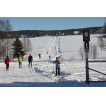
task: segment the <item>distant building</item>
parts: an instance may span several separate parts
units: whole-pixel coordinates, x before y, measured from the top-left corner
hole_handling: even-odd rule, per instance
[[[80,31],[74,31],[75,36],[76,35],[80,33]]]
[[[55,34],[58,36],[60,35],[61,37],[61,35],[64,36],[64,33],[63,32],[59,32]]]
[[[61,33],[59,34],[64,36],[64,33]]]
[[[21,39],[22,38],[26,37],[26,35],[21,35]]]

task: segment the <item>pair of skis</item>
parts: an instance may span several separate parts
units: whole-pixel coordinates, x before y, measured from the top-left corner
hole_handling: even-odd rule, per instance
[[[60,77],[60,75],[54,75],[51,77]]]
[[[9,69],[6,69],[6,71],[9,71]]]

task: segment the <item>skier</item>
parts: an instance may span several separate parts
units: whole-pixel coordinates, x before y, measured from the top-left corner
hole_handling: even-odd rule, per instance
[[[20,54],[18,58],[19,66],[20,69],[20,64],[22,69],[22,59],[21,55]]]
[[[51,58],[51,55],[49,55],[49,58]]]
[[[39,60],[41,58],[41,54],[39,54]]]
[[[28,66],[29,68],[31,63],[31,67],[32,69],[32,64],[33,58],[30,53],[28,59],[29,63]]]
[[[7,58],[5,58],[6,70],[9,70],[9,62],[11,61],[8,55]]]
[[[60,63],[59,57],[56,57],[56,60],[52,62],[56,64],[56,77],[57,75],[57,71],[58,69],[58,74],[60,77],[60,67],[61,61]]]

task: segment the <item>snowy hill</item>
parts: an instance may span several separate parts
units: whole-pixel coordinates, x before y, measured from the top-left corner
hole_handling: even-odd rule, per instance
[[[4,63],[0,63],[0,86],[6,87],[9,86],[15,87],[13,86],[22,87],[106,87],[106,82],[90,82],[89,86],[85,81],[86,81],[85,64],[85,60],[81,60],[81,58],[78,52],[80,47],[83,46],[83,36],[81,35],[74,35],[76,36],[71,35],[73,36],[69,36],[49,37],[42,37],[30,38],[33,46],[33,50],[28,54],[32,54],[33,58],[33,64],[32,68],[28,68],[28,62],[26,57],[26,60],[22,62],[22,68],[19,68],[19,66],[18,62],[11,62],[10,65],[9,71],[6,71]],[[55,74],[55,65],[52,63],[53,59],[54,61],[57,55],[65,61],[61,62],[61,76],[59,77],[53,77]],[[89,80],[92,81],[106,81],[106,76],[102,74],[97,73],[93,71],[89,70]],[[104,62],[97,62],[92,63],[89,63],[89,67],[94,69],[103,73],[106,73],[106,63]],[[99,56],[98,54],[97,60],[106,60],[106,55],[105,57],[106,51],[101,51],[99,47],[97,47]],[[97,34],[99,35],[91,35],[90,40],[90,44],[92,41],[92,44],[97,44],[97,38],[101,35]],[[41,58],[40,60],[38,56],[39,52],[41,54]],[[69,62],[70,58],[72,58],[75,60],[73,61]],[[28,56],[29,55],[25,56],[28,57]],[[51,58],[48,57],[51,56]]]

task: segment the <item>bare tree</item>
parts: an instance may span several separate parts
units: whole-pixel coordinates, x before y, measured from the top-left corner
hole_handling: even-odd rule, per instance
[[[6,58],[6,45],[5,47],[6,43],[6,40],[4,39],[0,39],[0,57],[3,57],[3,61],[5,56]]]
[[[61,59],[60,57],[61,62],[64,62],[64,59],[61,55]]]
[[[9,36],[10,33],[13,37],[14,35],[12,31],[12,27],[9,20],[8,19],[4,20],[6,19],[1,20],[0,18],[0,56],[4,61],[4,57],[5,59],[6,55],[9,55],[8,51],[9,52],[11,48],[11,39],[10,41],[11,36]]]
[[[106,35],[106,22],[103,27],[103,31]]]
[[[90,43],[89,52],[89,58],[93,59],[92,58],[92,53],[93,51],[92,42]]]
[[[92,51],[93,55],[93,59],[96,59],[98,54],[97,47],[94,43],[93,46],[93,53]]]
[[[103,28],[103,31],[106,35],[106,18],[105,16],[105,20]]]
[[[24,36],[23,39],[23,49],[26,53],[26,47],[27,49],[26,45],[27,41],[26,39],[26,36]]]
[[[0,20],[0,39],[2,39],[6,40],[7,38],[7,41],[5,45],[7,49],[6,50],[7,53],[6,54],[8,55],[9,41],[8,38],[9,40],[9,34],[11,30],[12,32],[12,27],[9,20],[7,18],[6,20],[4,19],[2,20]]]
[[[23,48],[27,54],[29,51],[32,51],[32,44],[30,39],[28,38],[30,37],[24,37],[23,40]]]
[[[101,35],[98,39],[97,44],[100,48],[102,52],[103,47],[104,49],[105,42],[102,37]]]
[[[82,60],[83,60],[85,55],[84,50],[84,46],[82,47],[80,47],[79,52],[80,57],[81,55]]]
[[[30,39],[29,38],[28,36],[27,41],[27,53],[30,51],[32,51],[32,44]]]
[[[6,46],[5,33],[5,25],[4,21],[0,20],[0,55],[1,59],[3,56],[3,61],[6,54]]]
[[[75,61],[75,59],[73,55],[71,58],[70,56],[69,62],[74,61]]]
[[[74,55],[72,58],[73,58],[73,61],[75,61]]]
[[[70,57],[69,62],[73,61],[72,60],[72,57]]]
[[[10,23],[10,20],[6,19],[8,20],[5,20],[5,30],[7,33],[7,56],[8,54],[8,50],[9,44],[8,46],[9,42],[8,39],[9,35],[8,34],[9,31],[12,31],[12,27]]]

